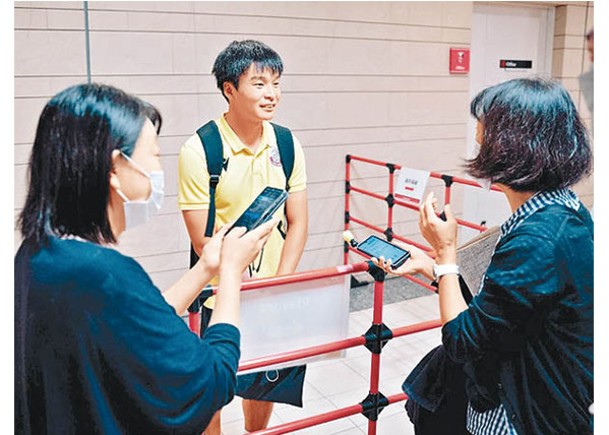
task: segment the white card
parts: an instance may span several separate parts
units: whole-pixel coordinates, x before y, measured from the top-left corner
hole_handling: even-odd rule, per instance
[[[395,189],[395,196],[406,198],[416,202],[421,202],[424,194],[430,173],[431,172],[409,168],[402,168],[399,172]]]

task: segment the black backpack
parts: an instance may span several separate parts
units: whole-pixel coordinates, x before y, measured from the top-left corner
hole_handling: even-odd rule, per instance
[[[210,201],[208,212],[207,223],[205,233],[205,237],[212,237],[215,221],[215,193],[221,174],[223,167],[223,151],[222,140],[216,123],[212,120],[201,127],[196,131],[201,141],[206,156],[207,168],[209,175],[209,189]],[[283,170],[286,178],[286,190],[289,190],[289,182],[294,166],[294,144],[291,132],[288,128],[272,123],[274,129]],[[191,243],[190,256],[190,268],[198,261],[198,256],[195,252]],[[278,229],[283,233],[281,228]]]

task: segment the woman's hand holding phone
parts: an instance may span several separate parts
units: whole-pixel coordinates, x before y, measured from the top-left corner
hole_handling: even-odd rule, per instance
[[[222,226],[209,240],[205,245],[201,254],[199,261],[203,265],[204,269],[213,275],[217,275],[221,268],[237,270],[240,275],[245,269],[256,257],[266,242],[273,229],[278,223],[279,219],[277,218],[269,221],[246,233],[245,227],[236,227],[229,233],[233,223],[228,223]]]
[[[422,274],[431,280],[433,280],[433,259],[424,251],[412,245],[400,242],[392,242],[411,253],[409,259],[396,269],[392,268],[391,260],[387,260],[381,256],[380,258],[372,258],[371,261],[377,266],[384,270],[385,272],[402,276],[409,275]]]
[[[217,275],[220,267],[220,257],[222,248],[223,240],[231,225],[223,225],[208,241],[204,246],[198,262],[203,264],[205,269],[209,271],[212,275]]]
[[[235,227],[229,233],[225,235],[223,240],[220,258],[220,274],[233,273],[237,271],[240,276],[246,268],[256,257],[270,236],[273,229],[279,224],[279,218],[274,218],[262,224],[250,231],[246,232],[246,228],[242,227]],[[227,229],[231,226],[226,225]]]

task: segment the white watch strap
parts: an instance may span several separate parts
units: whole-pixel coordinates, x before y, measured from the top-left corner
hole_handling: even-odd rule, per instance
[[[449,274],[459,274],[459,269],[458,265],[454,264],[443,264],[439,265],[434,263],[434,277],[436,281],[442,276]]]

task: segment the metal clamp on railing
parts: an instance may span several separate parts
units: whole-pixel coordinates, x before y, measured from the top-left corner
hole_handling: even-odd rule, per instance
[[[389,405],[389,399],[381,393],[378,392],[374,394],[370,394],[360,403],[363,409],[362,414],[372,421],[377,421],[380,413],[385,407]]]
[[[451,187],[453,183],[454,179],[454,177],[450,175],[444,174],[442,174],[441,177],[444,182],[446,187]]]
[[[385,201],[387,202],[388,207],[392,208],[395,204],[395,198],[393,194],[389,194],[385,197]]]
[[[364,335],[366,340],[365,347],[375,354],[380,354],[382,349],[393,336],[392,331],[383,323],[381,324],[373,324]]]
[[[387,241],[391,242],[393,239],[393,235],[394,233],[392,228],[390,227],[387,227],[383,233],[386,237]]]
[[[369,266],[368,272],[376,282],[384,282],[387,274],[384,270],[375,265],[371,260],[367,262]]]

